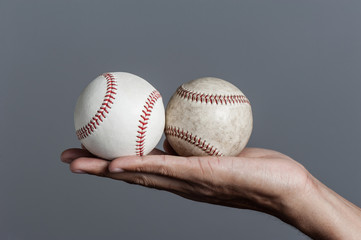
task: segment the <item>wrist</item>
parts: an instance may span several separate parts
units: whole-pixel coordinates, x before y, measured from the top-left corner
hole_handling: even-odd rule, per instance
[[[360,239],[361,235],[361,212],[359,208],[346,200],[339,195],[328,188],[307,172],[306,180],[302,183],[294,185],[288,192],[282,196],[279,207],[282,208],[278,211],[283,213],[278,217],[282,220],[294,226],[309,236],[316,239],[326,239],[330,240],[335,239]]]

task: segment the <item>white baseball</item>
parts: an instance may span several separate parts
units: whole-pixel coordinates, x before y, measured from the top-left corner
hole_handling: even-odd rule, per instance
[[[166,109],[166,121],[165,134],[170,144],[178,154],[185,156],[190,156],[194,155],[201,156],[205,155],[220,156],[234,156],[239,154],[246,145],[251,135],[253,124],[252,112],[250,102],[242,92],[236,87],[227,81],[218,78],[208,77],[194,80],[184,84],[179,87],[170,100]]]
[[[117,157],[129,155],[146,155],[157,145],[163,133],[164,129],[165,119],[164,108],[161,96],[157,90],[145,80],[133,74],[124,72],[112,72],[102,74],[92,81],[83,91],[78,99],[75,109],[74,117],[74,121],[77,137],[86,148],[92,153],[102,158],[111,160]]]

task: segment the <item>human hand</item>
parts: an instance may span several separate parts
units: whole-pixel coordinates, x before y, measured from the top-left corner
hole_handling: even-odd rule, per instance
[[[346,200],[325,186],[316,179],[300,164],[284,154],[271,150],[256,148],[246,148],[237,157],[184,157],[176,156],[174,151],[165,140],[164,147],[167,153],[155,149],[149,155],[140,157],[134,156],[120,157],[110,162],[94,156],[85,149],[69,149],[64,151],[61,156],[62,161],[70,164],[71,171],[75,173],[83,173],[120,180],[129,183],[171,192],[192,200],[232,207],[250,209],[268,213],[292,225],[313,238],[322,239],[361,239],[361,212],[359,208]]]
[[[70,163],[70,170],[76,173],[80,172],[110,178],[144,186],[168,191],[189,199],[232,207],[252,209],[269,213],[275,215],[279,208],[283,205],[282,201],[285,193],[289,194],[291,191],[300,192],[298,188],[308,187],[308,173],[301,165],[287,156],[276,151],[258,148],[245,148],[238,157],[184,157],[176,156],[174,151],[165,140],[164,147],[169,154],[156,149],[147,156],[140,157],[132,156],[118,158],[110,162],[95,157],[85,149],[71,149],[64,151],[61,157],[64,162]]]

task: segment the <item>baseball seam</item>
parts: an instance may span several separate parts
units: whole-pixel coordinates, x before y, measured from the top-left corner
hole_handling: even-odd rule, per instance
[[[185,99],[196,102],[204,103],[217,104],[226,104],[224,105],[231,104],[236,104],[245,103],[250,104],[249,100],[245,96],[240,94],[238,95],[226,95],[208,94],[196,92],[188,89],[186,89],[183,85],[178,88],[176,92],[179,97]]]
[[[116,93],[117,95],[117,83],[114,76],[112,74],[108,73],[104,73],[102,76],[107,80],[107,87],[105,95],[101,106],[97,111],[96,113],[87,124],[80,128],[81,129],[76,130],[76,134],[79,140],[83,139],[91,135],[103,121],[109,113],[111,106],[114,102],[115,98]]]
[[[160,94],[157,90],[153,90],[148,97],[144,105],[142,110],[142,114],[140,116],[138,128],[137,132],[138,134],[136,137],[136,147],[135,151],[137,156],[142,156],[144,155],[145,143],[145,139],[149,121],[152,111],[157,100],[161,98]]]
[[[189,143],[197,147],[206,153],[211,156],[224,156],[217,148],[208,143],[200,137],[196,135],[194,135],[190,132],[175,126],[167,126],[165,130],[166,135],[168,135],[184,140]]]

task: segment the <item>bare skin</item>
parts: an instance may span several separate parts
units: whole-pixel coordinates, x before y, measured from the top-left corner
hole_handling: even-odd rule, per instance
[[[179,157],[165,140],[164,147],[167,153],[156,149],[146,156],[141,157],[131,156],[118,158],[112,161],[107,161],[94,156],[85,149],[69,149],[64,151],[61,156],[62,161],[70,164],[70,170],[75,173],[83,173],[120,180],[129,183],[171,192],[191,200],[237,208],[254,210],[270,214],[295,227],[312,238],[333,240],[334,239],[361,239],[361,209],[343,198],[324,185],[315,178],[300,164],[284,154],[271,150],[256,148],[245,148],[238,157]]]

